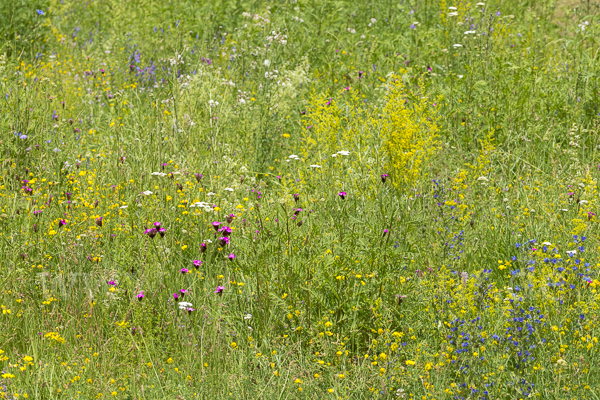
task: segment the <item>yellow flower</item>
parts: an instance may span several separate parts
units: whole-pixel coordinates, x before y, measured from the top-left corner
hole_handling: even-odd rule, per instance
[[[236,342],[232,342],[231,345],[231,347],[235,349],[237,347],[237,343]]]

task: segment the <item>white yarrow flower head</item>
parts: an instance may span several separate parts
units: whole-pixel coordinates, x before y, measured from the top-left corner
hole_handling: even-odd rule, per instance
[[[245,320],[248,320],[252,318],[252,315],[250,314],[246,314],[244,317]]]
[[[210,192],[206,194],[208,195],[206,196],[213,196],[216,194],[212,192]]]
[[[449,11],[448,16],[458,16],[458,12],[450,12]]]
[[[337,155],[338,154],[341,155],[346,156],[350,155],[350,152],[348,151],[338,151]]]
[[[165,176],[168,174],[161,172],[152,172],[151,175],[164,177]]]
[[[332,154],[331,157],[337,157],[338,154],[336,153],[334,154]]]
[[[454,44],[453,47],[455,48],[459,48],[464,46],[461,44]]]
[[[188,308],[188,307],[192,307],[192,303],[186,302],[180,302],[178,303],[179,309],[180,309],[184,310]]]
[[[577,250],[570,250],[565,252],[571,257],[573,257],[577,252]]]
[[[235,191],[234,190],[233,188],[225,188],[224,190],[231,192]]]
[[[152,191],[146,190],[147,191],[143,191],[142,194],[146,196],[152,195],[153,193]]]
[[[314,168],[318,169],[322,167],[319,165],[313,164],[315,165],[310,165],[311,168]]]
[[[269,67],[271,63],[271,61],[267,59],[265,61],[264,59],[263,65],[267,67]]]
[[[122,209],[125,209],[129,206],[126,205],[124,205],[118,208]]]

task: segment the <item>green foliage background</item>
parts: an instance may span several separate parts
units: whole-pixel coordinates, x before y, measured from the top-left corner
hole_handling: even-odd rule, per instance
[[[0,361],[3,398],[413,398],[428,399],[597,398],[598,328],[598,148],[598,32],[596,3],[509,0],[480,3],[461,1],[178,1],[55,0],[0,2],[0,169],[0,283]],[[412,171],[392,165],[408,165],[412,154],[426,154]],[[213,221],[232,228],[231,235],[214,229]]]

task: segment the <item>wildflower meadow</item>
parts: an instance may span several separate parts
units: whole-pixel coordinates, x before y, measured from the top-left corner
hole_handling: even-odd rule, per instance
[[[6,399],[438,399],[600,399],[600,214],[600,58],[599,2],[595,0],[368,0],[170,0],[0,0],[0,397]]]

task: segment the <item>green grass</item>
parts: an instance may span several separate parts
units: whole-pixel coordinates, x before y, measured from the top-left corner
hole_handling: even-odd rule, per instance
[[[0,5],[0,126],[2,130],[0,179],[0,309],[0,372],[3,398],[92,398],[441,399],[598,399],[599,295],[598,175],[600,171],[597,3],[540,1],[449,2],[251,1],[61,1]]]

